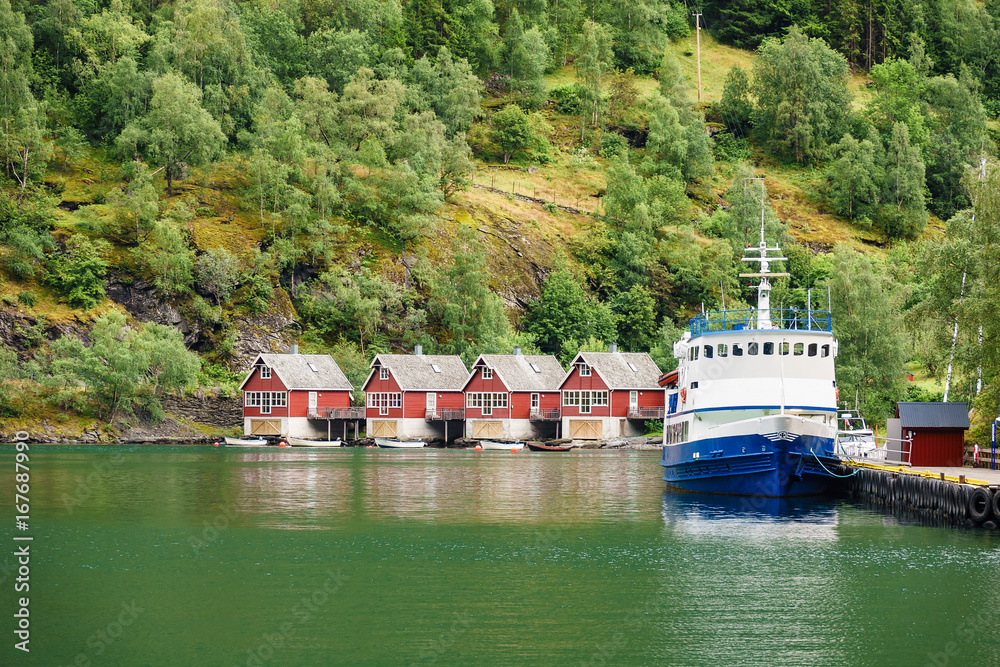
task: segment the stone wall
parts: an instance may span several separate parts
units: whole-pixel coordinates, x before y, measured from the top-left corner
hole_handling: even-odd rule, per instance
[[[242,425],[243,418],[241,405],[239,397],[224,397],[208,392],[199,391],[193,396],[187,396],[180,398],[173,396],[167,396],[162,399],[163,410],[168,414],[189,419],[195,422],[212,426],[222,429],[229,429]]]

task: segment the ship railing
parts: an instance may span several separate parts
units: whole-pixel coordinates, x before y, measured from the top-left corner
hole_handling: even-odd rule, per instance
[[[351,406],[353,407],[340,408],[324,407],[310,408],[307,413],[308,419],[334,419],[353,420],[365,418],[365,406]]]
[[[712,311],[700,314],[690,320],[690,329],[693,336],[710,332],[752,330],[757,329],[758,309],[742,309],[738,310]],[[785,309],[770,309],[770,316],[773,329],[791,331],[821,331],[830,332],[832,328],[831,312],[794,308]]]
[[[629,419],[641,419],[645,420],[652,419],[663,419],[665,410],[664,407],[631,406],[628,408],[627,417]]]
[[[530,421],[557,421],[561,419],[561,410],[557,408],[548,409],[532,408],[529,414]]]
[[[865,450],[855,443],[841,441],[838,437],[836,453],[843,458],[857,461],[861,460],[909,466],[912,440],[883,437],[876,437],[876,448],[869,450]]]

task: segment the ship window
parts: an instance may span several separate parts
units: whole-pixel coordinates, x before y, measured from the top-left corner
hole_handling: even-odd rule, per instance
[[[742,347],[738,344],[733,344],[732,349],[732,353],[734,357],[743,356],[743,351]]]
[[[717,346],[718,352],[718,357],[724,357],[728,356],[728,346],[725,344],[720,344]]]
[[[704,356],[707,360],[708,359],[713,357],[713,346],[709,345],[705,345],[704,348]]]
[[[804,354],[804,343],[799,342],[794,344],[793,353],[796,356],[800,356]]]
[[[695,382],[691,382],[690,387],[693,391],[693,389],[697,389],[699,386],[699,382],[697,381],[693,381]]]
[[[759,344],[755,342],[752,342],[748,344],[747,354],[752,356],[754,355],[758,355],[759,351]]]
[[[828,345],[823,345],[822,348],[821,357],[825,357],[829,356],[829,350],[830,346]]]
[[[789,342],[781,342],[779,346],[779,355],[789,355]]]
[[[817,344],[814,343],[809,345],[808,350],[808,356],[813,357],[817,355]]]
[[[774,342],[767,342],[763,344],[763,355],[774,355]]]
[[[699,346],[693,346],[689,351],[689,357],[691,361],[699,359]]]

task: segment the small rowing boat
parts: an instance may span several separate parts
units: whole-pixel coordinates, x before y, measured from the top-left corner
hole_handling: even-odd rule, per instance
[[[482,440],[479,444],[482,450],[505,450],[503,451],[519,450],[523,449],[525,443],[521,442],[508,443]]]
[[[403,441],[375,438],[376,445],[380,448],[402,449],[417,448],[422,448],[426,446],[426,443],[422,441]]]
[[[339,439],[335,440],[309,440],[290,437],[285,438],[289,445],[296,447],[328,448],[333,447],[341,447],[343,442]]]
[[[529,450],[543,452],[562,452],[569,451],[574,448],[574,445],[547,445],[539,443],[528,443]]]
[[[268,444],[268,440],[262,438],[256,439],[246,439],[225,437],[224,440],[226,446],[237,447],[254,447],[267,446]]]

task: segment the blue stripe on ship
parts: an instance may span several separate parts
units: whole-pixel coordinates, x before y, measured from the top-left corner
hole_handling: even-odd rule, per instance
[[[796,434],[790,442],[780,434],[753,434],[706,439],[664,446],[661,464],[664,468],[664,480],[668,486],[691,492],[736,495],[779,497],[815,495],[823,494],[828,490],[832,477],[817,460],[817,456],[828,469],[840,462],[832,456],[833,438]]]

